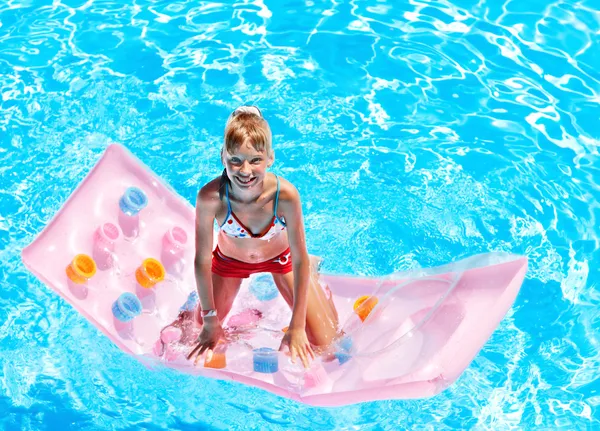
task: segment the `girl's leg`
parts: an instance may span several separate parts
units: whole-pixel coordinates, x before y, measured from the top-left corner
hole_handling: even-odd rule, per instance
[[[338,326],[338,316],[330,293],[326,293],[318,282],[318,276],[317,267],[314,263],[318,262],[317,258],[311,256],[311,274],[308,292],[306,331],[310,343],[316,346],[322,347],[326,347],[333,341],[337,334]],[[272,274],[274,281],[283,297],[291,308],[293,304],[293,293],[294,279],[293,272],[285,274]]]

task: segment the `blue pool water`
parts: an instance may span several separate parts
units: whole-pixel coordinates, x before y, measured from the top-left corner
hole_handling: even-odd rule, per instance
[[[491,430],[600,429],[600,299],[599,248],[600,188],[599,125],[600,79],[600,17],[595,0],[369,0],[361,1],[263,0],[235,2],[76,0],[9,0],[0,2],[0,429],[19,430],[191,429],[440,430],[458,429]],[[111,141],[124,144],[192,203],[200,185],[220,173],[219,150],[224,123],[231,110],[242,103],[258,104],[272,126],[276,153],[275,171],[296,184],[302,196],[310,252],[325,257],[324,271],[377,276],[420,266],[434,266],[477,253],[500,249],[529,256],[530,269],[515,305],[463,376],[445,392],[431,399],[375,402],[336,408],[311,408],[254,388],[166,371],[151,371],[124,354],[71,307],[25,270],[19,252],[52,217]]]

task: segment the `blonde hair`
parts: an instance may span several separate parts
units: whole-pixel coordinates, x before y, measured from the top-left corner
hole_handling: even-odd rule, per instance
[[[230,116],[225,127],[224,141],[221,153],[223,156],[225,151],[230,154],[234,153],[240,146],[247,142],[251,144],[256,151],[265,151],[268,157],[273,156],[272,141],[272,135],[269,125],[263,117],[260,109],[254,106],[240,106]],[[224,195],[225,189],[230,182],[225,168],[221,176],[219,190],[219,196],[222,201]]]
[[[268,156],[271,156],[273,152],[272,147],[272,136],[270,128],[268,124],[257,107],[251,106],[242,106],[234,111],[229,118],[225,129],[223,150],[231,154],[235,152],[242,144],[248,142],[258,151],[265,151]]]

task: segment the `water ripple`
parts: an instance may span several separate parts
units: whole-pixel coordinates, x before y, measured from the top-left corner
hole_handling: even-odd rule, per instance
[[[11,0],[0,5],[0,288],[0,409],[9,412],[0,422],[7,429],[73,429],[109,429],[122,427],[121,416],[135,428],[284,429],[288,427],[327,429],[592,429],[599,426],[600,398],[596,388],[599,377],[600,281],[595,263],[600,260],[600,136],[596,128],[600,86],[598,55],[600,14],[592,1],[542,1],[410,0],[399,2],[280,1],[190,2],[62,0],[52,2]],[[26,272],[19,259],[20,251],[51,218],[111,141],[123,143],[192,202],[199,186],[220,172],[218,152],[225,118],[240,103],[259,103],[273,130],[278,172],[294,182],[302,193],[310,252],[322,255],[328,272],[376,275],[442,263],[479,252],[502,250],[526,254],[531,268],[515,306],[458,383],[429,400],[387,401],[329,409],[310,408],[246,386],[145,369],[123,354],[83,318]],[[158,416],[169,418],[159,426],[151,421]]]

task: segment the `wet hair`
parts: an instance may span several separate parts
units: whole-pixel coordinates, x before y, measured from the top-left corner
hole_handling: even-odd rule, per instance
[[[254,106],[242,106],[233,111],[227,122],[224,135],[224,141],[222,149],[222,155],[226,152],[232,154],[243,144],[249,142],[256,151],[264,151],[269,156],[273,154],[272,145],[272,135],[269,125],[263,117],[259,108]],[[219,191],[219,196],[222,201],[227,186],[230,182],[225,169],[224,169],[221,176]]]
[[[225,129],[223,151],[230,153],[234,152],[244,143],[249,142],[258,151],[264,151],[270,156],[272,152],[272,135],[268,124],[257,107],[251,106],[242,106],[234,111],[229,118]]]

